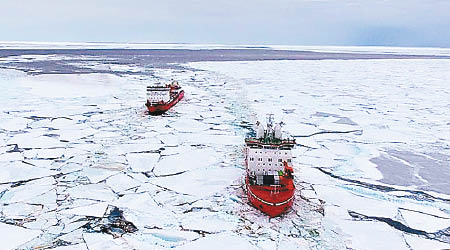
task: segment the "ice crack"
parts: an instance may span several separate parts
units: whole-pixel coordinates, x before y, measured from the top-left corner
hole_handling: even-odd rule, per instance
[[[401,191],[410,193],[414,195],[413,197],[409,197],[418,200],[424,200],[429,201],[440,200],[446,202],[450,202],[450,199],[447,199],[439,197],[434,196],[422,191],[411,190],[405,189],[400,189],[392,187],[382,185],[378,184],[373,184],[367,183],[357,180],[355,180],[336,175],[332,173],[331,172],[319,167],[314,167],[317,169],[333,178],[348,182],[367,188],[374,190],[376,190],[386,192]]]
[[[334,131],[326,130],[313,133],[309,135],[293,135],[292,137],[296,138],[300,138],[311,137],[316,135],[325,134],[339,134],[354,133],[358,133],[362,134],[363,130],[361,129],[356,129],[358,130],[341,131]]]
[[[412,228],[398,221],[394,220],[390,218],[373,216],[369,216],[355,212],[355,211],[348,210],[348,214],[354,219],[360,221],[378,221],[383,222],[396,229],[409,234],[413,234],[418,235],[424,237],[428,239],[435,240],[446,243],[450,243],[450,227],[433,233],[428,233],[422,230]]]

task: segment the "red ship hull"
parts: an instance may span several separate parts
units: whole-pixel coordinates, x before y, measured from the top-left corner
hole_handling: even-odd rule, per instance
[[[281,186],[279,185],[250,185],[247,175],[246,180],[246,190],[248,198],[252,205],[263,212],[271,217],[275,217],[287,211],[292,205],[294,200],[294,196],[295,188],[293,183],[293,179],[288,179],[285,184]]]
[[[148,110],[151,115],[160,115],[166,112],[167,111],[181,100],[184,96],[184,91],[182,90],[169,102],[165,103],[149,104],[147,101],[146,106]]]

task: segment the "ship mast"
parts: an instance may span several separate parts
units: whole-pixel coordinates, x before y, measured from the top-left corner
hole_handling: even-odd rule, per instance
[[[265,140],[270,142],[271,141],[272,141],[274,137],[273,122],[273,118],[274,114],[267,114],[267,126],[265,136]]]

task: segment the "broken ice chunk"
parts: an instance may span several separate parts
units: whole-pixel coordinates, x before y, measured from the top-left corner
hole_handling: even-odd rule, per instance
[[[97,203],[92,205],[63,210],[62,210],[58,213],[63,214],[68,214],[86,216],[99,217],[103,217],[104,214],[108,206],[108,202],[100,202],[102,203]]]
[[[74,198],[85,199],[89,199],[101,201],[110,201],[115,200],[116,196],[105,183],[100,183],[98,184],[93,184],[79,185],[72,188],[67,189],[67,191],[73,199]]]
[[[152,183],[180,193],[192,195],[199,198],[207,197],[224,189],[241,176],[242,170],[235,168],[227,168],[212,167],[208,168],[202,168],[186,172],[182,174],[164,177],[153,178]]]
[[[21,245],[40,235],[43,232],[39,230],[33,230],[27,229],[20,227],[2,223],[0,223],[0,234],[4,240],[2,240],[1,245],[2,249],[15,249],[19,247]]]
[[[218,162],[218,158],[220,157],[217,152],[210,148],[200,149],[186,152],[175,155],[167,156],[162,157],[162,158],[156,166],[154,170],[154,173],[159,176],[163,176],[176,174],[190,170],[201,168],[211,165]]]
[[[158,161],[160,157],[161,156],[157,153],[131,153],[126,155],[127,160],[132,171],[135,172],[148,172],[152,170]]]
[[[114,239],[112,235],[105,234],[101,233],[83,233],[83,238],[89,250],[122,250],[129,249],[129,247],[124,240],[120,238]]]
[[[0,163],[0,183],[11,183],[21,181],[31,180],[54,175],[59,173],[56,171],[46,169],[29,165],[22,162],[15,162],[13,163]]]
[[[121,193],[127,190],[140,185],[140,182],[127,175],[127,174],[120,173],[118,174],[110,177],[106,180],[106,184],[116,193]]]
[[[207,124],[195,120],[185,119],[180,119],[175,122],[171,123],[170,122],[170,126],[178,131],[183,132],[198,132],[203,131],[209,129],[210,126]]]
[[[0,121],[0,129],[11,131],[17,131],[24,130],[29,125],[27,124],[31,122],[31,120],[25,118],[19,117],[9,117],[9,118],[2,121]]]
[[[6,153],[0,154],[0,162],[5,162],[18,161],[22,161],[24,158],[23,154],[20,152],[8,152]]]
[[[225,232],[227,233],[224,233],[209,235],[205,237],[189,243],[175,249],[185,250],[192,249],[192,250],[203,249],[208,249],[212,247],[216,250],[226,250],[230,249],[237,250],[241,250],[258,249],[248,241],[234,233]]]
[[[12,203],[16,202],[25,201],[32,203],[37,204],[35,198],[38,198],[40,203],[38,204],[48,204],[56,202],[50,199],[54,198],[54,189],[55,180],[51,177],[46,177],[48,178],[43,178],[32,181],[30,181],[14,187],[10,187],[0,199],[0,203]],[[43,197],[49,193],[53,193],[47,197]]]

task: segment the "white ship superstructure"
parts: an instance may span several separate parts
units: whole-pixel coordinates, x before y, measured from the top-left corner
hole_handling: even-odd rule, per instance
[[[294,140],[282,139],[281,124],[277,124],[273,128],[272,116],[269,116],[268,120],[267,128],[258,122],[257,125],[256,136],[255,140],[247,140],[247,145],[245,149],[247,168],[247,174],[251,179],[255,179],[257,185],[267,184],[271,182],[276,185],[279,184],[279,178],[285,169],[284,162],[286,162],[291,166],[292,158],[291,150],[294,145]]]
[[[170,92],[171,88],[168,86],[161,85],[157,85],[155,86],[148,86],[147,89],[147,102],[151,104],[156,103],[165,102],[169,102],[170,98]]]

